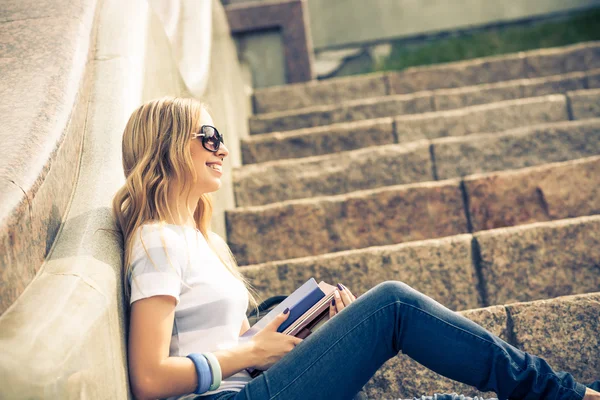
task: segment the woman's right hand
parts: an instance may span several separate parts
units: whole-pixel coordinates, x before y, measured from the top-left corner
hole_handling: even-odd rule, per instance
[[[290,313],[282,313],[269,322],[265,327],[252,337],[251,342],[252,343],[255,357],[255,363],[254,368],[264,371],[268,369],[290,351],[294,349],[297,344],[301,343],[304,340],[293,336],[278,332],[276,331],[282,323],[288,318]]]

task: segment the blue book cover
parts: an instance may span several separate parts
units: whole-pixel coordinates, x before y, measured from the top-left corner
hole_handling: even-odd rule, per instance
[[[263,328],[278,315],[283,312],[286,308],[290,307],[290,315],[279,327],[277,331],[281,333],[292,324],[308,310],[326,295],[319,287],[315,279],[311,278],[291,294],[257,322],[240,337],[240,341],[249,339]]]

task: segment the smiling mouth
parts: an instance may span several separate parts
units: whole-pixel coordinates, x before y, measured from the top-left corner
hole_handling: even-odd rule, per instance
[[[213,164],[206,164],[208,167],[214,170],[222,173],[222,166],[216,163],[211,163]]]

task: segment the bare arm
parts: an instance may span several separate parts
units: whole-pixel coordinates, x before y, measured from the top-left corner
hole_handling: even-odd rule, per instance
[[[132,305],[130,316],[130,328],[128,346],[129,371],[133,394],[138,399],[150,399],[163,398],[191,393],[197,388],[198,382],[195,366],[191,360],[186,357],[169,357],[169,351],[176,301],[174,297],[165,295],[159,295],[135,301]],[[220,364],[223,379],[231,376],[245,368],[253,366],[255,358],[253,348],[250,343],[245,343],[226,350],[221,350],[213,352]]]
[[[249,321],[247,317],[246,317],[243,322],[242,325],[239,335],[240,336],[247,331],[250,327]]]

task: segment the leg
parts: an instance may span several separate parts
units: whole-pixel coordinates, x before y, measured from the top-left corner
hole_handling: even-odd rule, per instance
[[[311,398],[338,399],[351,399],[369,380],[381,365],[401,351],[428,368],[449,378],[471,385],[482,391],[495,391],[501,399],[532,399],[580,400],[584,398],[585,386],[575,381],[570,374],[553,371],[544,360],[515,348],[475,323],[399,281],[387,281],[378,285],[354,301],[269,369],[249,383],[235,396],[234,400],[280,399],[291,400]]]

